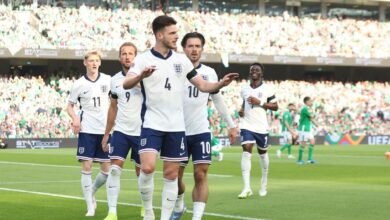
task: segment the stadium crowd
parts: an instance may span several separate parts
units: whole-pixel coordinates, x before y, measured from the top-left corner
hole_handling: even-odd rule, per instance
[[[350,19],[319,19],[291,17],[287,14],[275,17],[246,14],[210,13],[182,11],[175,11],[170,13],[178,22],[180,32],[179,35],[196,30],[206,34],[206,42],[205,53],[222,53],[276,55],[320,56],[326,57],[331,56],[374,58],[388,58],[390,53],[390,45],[387,40],[390,33],[390,23],[371,20],[362,21]],[[154,39],[149,27],[153,18],[163,12],[159,11],[140,10],[131,8],[123,9],[108,10],[101,8],[93,8],[82,6],[78,9],[43,6],[38,7],[24,6],[15,11],[5,5],[0,5],[0,47],[12,47],[13,52],[19,48],[56,48],[79,49],[99,48],[105,50],[115,50],[125,40],[135,43],[141,52],[154,43]]]
[[[286,109],[288,103],[295,103],[299,110],[305,96],[311,96],[314,100],[314,111],[316,115],[315,119],[320,126],[317,130],[319,134],[323,135],[328,132],[349,133],[354,135],[377,134],[386,134],[390,129],[390,87],[389,83],[369,82],[346,83],[325,81],[312,83],[303,81],[267,81],[276,88],[280,109],[274,114],[269,116],[271,123],[271,135],[279,135],[281,130],[279,118]],[[40,138],[49,137],[75,137],[71,130],[70,119],[65,112],[65,108],[70,88],[77,77],[57,77],[53,76],[45,81],[42,77],[6,77],[0,78],[0,103],[4,103],[0,107],[0,138],[9,138],[32,137]],[[235,122],[239,120],[238,111],[242,103],[240,95],[240,89],[247,81],[243,80],[239,82],[234,82],[222,91],[225,100]],[[211,102],[209,108],[209,117],[214,136],[227,136],[227,125],[218,114]]]

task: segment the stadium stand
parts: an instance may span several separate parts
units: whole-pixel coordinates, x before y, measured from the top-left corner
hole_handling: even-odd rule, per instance
[[[390,45],[386,42],[390,32],[390,23],[373,20],[360,20],[331,18],[327,19],[300,18],[290,16],[286,13],[281,16],[261,16],[248,14],[208,13],[201,13],[189,11],[175,11],[170,14],[177,19],[181,31],[180,36],[187,32],[198,30],[207,33],[206,38],[207,44],[204,52],[211,53],[258,54],[267,55],[297,55],[302,56],[384,58],[390,57]],[[20,7],[19,10],[14,10],[3,5],[0,8],[0,32],[4,40],[0,43],[0,47],[12,47],[45,48],[78,49],[97,48],[105,50],[117,49],[124,39],[134,42],[142,52],[155,42],[149,27],[150,20],[163,12],[137,9],[122,9],[110,10],[82,6],[78,9],[43,6],[34,8],[29,6]],[[30,16],[35,17],[31,23]],[[17,45],[9,43],[18,41]]]

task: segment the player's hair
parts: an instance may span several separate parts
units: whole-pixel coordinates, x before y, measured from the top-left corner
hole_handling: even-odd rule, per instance
[[[256,62],[254,64],[253,62],[250,66],[250,67],[255,66],[259,66],[264,73],[264,68],[263,64]]]
[[[306,102],[310,100],[311,98],[307,96],[305,97],[304,97],[303,101],[306,105]]]
[[[288,107],[292,106],[296,106],[295,105],[294,103],[290,103],[289,102]]]
[[[186,46],[188,39],[192,38],[196,38],[200,39],[202,46],[202,48],[205,44],[205,40],[204,36],[200,33],[196,32],[189,32],[191,33],[187,33],[183,38],[181,42],[181,46],[184,48]]]
[[[154,34],[155,34],[164,28],[168,26],[177,24],[177,23],[175,19],[169,16],[165,15],[160,15],[153,20],[152,25],[152,29]]]
[[[121,51],[123,47],[128,46],[130,46],[134,48],[135,50],[135,55],[137,55],[138,51],[137,47],[132,43],[130,42],[125,42],[120,46],[119,51],[119,57],[121,55]]]
[[[101,61],[102,56],[101,52],[98,50],[89,50],[91,51],[87,51],[84,56],[84,60],[86,60],[92,55],[97,55]]]

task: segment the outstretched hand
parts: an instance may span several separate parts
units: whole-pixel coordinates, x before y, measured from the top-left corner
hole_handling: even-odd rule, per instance
[[[141,77],[143,78],[146,78],[152,75],[155,70],[156,70],[156,66],[148,66],[150,67],[146,67],[141,73]]]
[[[222,85],[225,86],[229,85],[233,80],[238,78],[239,76],[239,74],[237,73],[227,73],[229,74],[225,75],[221,81],[222,81]]]

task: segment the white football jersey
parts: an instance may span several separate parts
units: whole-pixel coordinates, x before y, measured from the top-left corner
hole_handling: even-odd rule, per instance
[[[141,92],[141,88],[137,86],[131,89],[125,90],[123,87],[123,82],[125,78],[125,73],[121,71],[112,77],[111,82],[111,97],[116,98],[117,102],[118,109],[116,117],[115,122],[114,130],[121,132],[128,135],[135,136],[139,136],[141,129],[141,110],[143,98]]]
[[[247,98],[250,96],[256,97],[260,100],[272,103],[278,102],[277,101],[274,90],[271,86],[263,83],[259,87],[253,88],[249,85],[243,86],[241,90],[241,95],[244,100],[244,117],[240,118],[240,129],[245,129],[254,132],[264,134],[269,133],[269,125],[267,119],[267,114],[266,110],[258,105],[253,105],[247,102]]]
[[[187,80],[185,84],[184,99],[184,113],[186,129],[186,135],[192,135],[210,132],[209,127],[208,115],[207,108],[207,104],[209,96],[209,93],[204,93],[202,92]],[[196,69],[197,73],[201,75],[204,80],[211,82],[218,82],[218,78],[215,70],[205,65],[201,64]]]
[[[107,75],[103,73],[100,73],[95,81],[91,81],[86,74],[75,81],[71,89],[68,101],[74,104],[80,103],[80,107],[81,133],[98,134],[104,134],[105,130],[107,115],[109,104],[109,100],[110,82],[111,76]]]
[[[152,75],[146,78],[141,81],[141,87],[144,100],[141,114],[141,118],[143,122],[142,126],[145,128],[149,128],[160,131],[172,132],[185,131],[183,107],[184,84],[186,79],[186,75],[194,69],[194,68],[191,62],[185,55],[177,53],[171,50],[166,58],[153,49],[152,49],[137,56],[134,61],[134,65],[129,71],[129,73],[139,74],[147,67],[154,65],[156,69]]]

